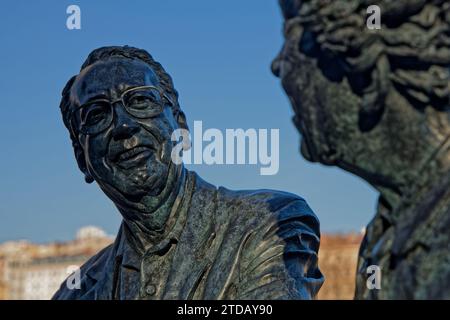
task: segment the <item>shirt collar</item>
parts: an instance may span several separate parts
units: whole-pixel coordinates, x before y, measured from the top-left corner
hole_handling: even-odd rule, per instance
[[[186,221],[190,205],[190,201],[195,188],[195,175],[187,170],[187,177],[182,190],[181,190],[179,198],[176,199],[175,204],[179,204],[178,205],[175,213],[169,217],[168,223],[173,225],[172,229],[167,234],[164,238],[145,251],[144,255],[140,254],[135,247],[131,232],[124,221],[122,223],[117,238],[117,249],[116,257],[121,258],[121,266],[140,271],[140,265],[143,256],[158,252],[162,254],[168,251],[171,245],[178,243]],[[171,224],[171,219],[175,220],[175,222]]]

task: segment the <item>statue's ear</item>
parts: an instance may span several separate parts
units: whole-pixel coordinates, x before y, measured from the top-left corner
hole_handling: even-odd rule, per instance
[[[184,129],[189,130],[187,123],[186,117],[183,111],[179,110],[177,110],[175,115],[176,117],[177,122],[180,128]]]
[[[74,143],[73,146],[76,159],[79,169],[82,171],[85,176],[85,182],[91,184],[94,180],[94,179],[89,172],[88,172],[84,153],[81,147],[78,143]]]

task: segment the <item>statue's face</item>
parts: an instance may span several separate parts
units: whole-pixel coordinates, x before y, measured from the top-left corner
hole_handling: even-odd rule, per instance
[[[320,49],[318,45],[320,34],[314,35],[294,18],[285,12],[285,41],[280,52],[272,64],[273,73],[281,79],[282,85],[288,96],[295,113],[294,122],[302,137],[301,144],[301,153],[307,160],[329,165],[334,165],[362,177],[373,185],[397,189],[397,185],[407,185],[412,178],[417,168],[421,167],[427,156],[434,148],[425,137],[427,132],[422,113],[414,109],[407,100],[396,91],[393,86],[389,86],[386,97],[380,105],[384,113],[372,115],[361,112],[367,102],[374,99],[380,91],[374,79],[384,79],[376,67],[371,74],[345,73],[336,58]],[[284,1],[281,6],[286,10],[290,1]]]
[[[281,79],[283,87],[289,97],[295,113],[294,122],[302,136],[301,153],[308,160],[336,166],[360,176],[377,188],[393,190],[398,193],[417,181],[417,172],[421,172],[443,143],[449,116],[441,110],[448,100],[448,92],[442,89],[448,87],[447,60],[441,60],[444,51],[432,50],[426,58],[422,53],[423,48],[414,44],[406,44],[405,39],[412,35],[432,47],[438,47],[431,39],[438,39],[431,30],[445,30],[445,27],[415,29],[415,23],[405,22],[419,19],[415,12],[411,17],[405,16],[423,8],[420,19],[426,19],[430,9],[421,2],[404,4],[405,10],[400,10],[397,2],[392,4],[382,3],[393,18],[403,19],[404,23],[386,25],[380,30],[365,30],[366,13],[364,1],[329,1],[279,0],[285,20],[284,32],[285,40],[281,51],[272,64],[273,73]],[[443,9],[441,18],[434,19],[436,25],[446,26]]]
[[[333,165],[339,160],[343,160],[348,153],[352,153],[355,148],[362,147],[354,143],[361,142],[360,131],[358,125],[358,115],[361,103],[361,98],[352,92],[351,87],[336,63],[332,59],[323,56],[315,50],[314,44],[315,40],[311,34],[305,31],[301,25],[288,23],[285,32],[285,42],[278,56],[273,60],[272,69],[274,74],[280,78],[284,89],[288,95],[295,113],[293,120],[302,137],[301,144],[301,153],[308,160]]]
[[[83,152],[87,171],[107,194],[115,200],[118,194],[132,200],[146,195],[158,195],[166,184],[172,165],[170,156],[172,147],[171,134],[178,126],[168,101],[154,87],[162,89],[155,73],[148,65],[141,61],[122,58],[113,58],[108,60],[98,62],[84,69],[77,77],[72,87],[71,95],[72,103],[76,108],[73,117],[73,121],[79,132],[78,137]],[[152,86],[149,88],[135,89],[142,86]]]

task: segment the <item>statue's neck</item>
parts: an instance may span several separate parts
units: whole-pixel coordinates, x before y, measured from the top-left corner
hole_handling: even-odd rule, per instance
[[[134,208],[119,208],[124,218],[124,223],[126,226],[137,250],[143,252],[149,247],[162,240],[173,226],[176,221],[177,208],[181,203],[181,199],[185,191],[184,189],[187,177],[187,171],[184,167],[180,167],[178,171],[172,187],[163,199],[158,199],[158,205],[150,210],[141,211]],[[148,201],[150,207],[154,199],[150,198],[142,201]]]
[[[393,210],[405,201],[409,201],[412,199],[419,199],[428,193],[438,184],[441,179],[449,174],[450,170],[450,136],[449,136],[443,140],[429,156],[425,158],[423,165],[410,175],[409,181],[405,182],[399,189],[401,192],[399,193],[387,188],[379,188],[381,198],[382,198],[389,211]]]

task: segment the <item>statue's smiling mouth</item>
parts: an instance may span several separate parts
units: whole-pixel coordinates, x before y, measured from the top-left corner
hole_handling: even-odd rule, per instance
[[[120,167],[124,169],[128,169],[135,166],[140,164],[144,164],[148,159],[155,151],[151,147],[147,146],[137,146],[130,149],[124,150],[120,152],[113,158],[113,162],[117,164]]]

